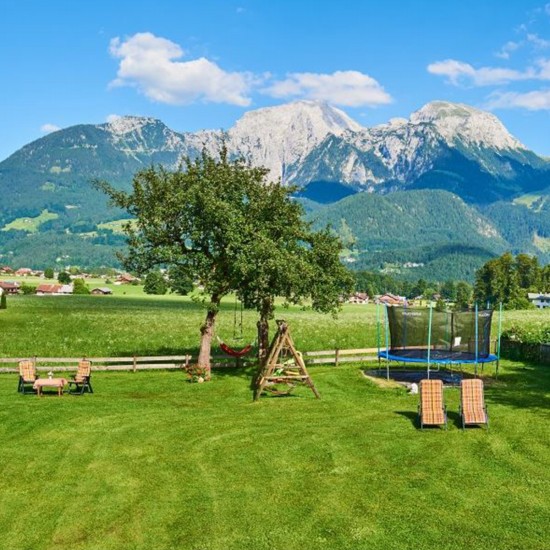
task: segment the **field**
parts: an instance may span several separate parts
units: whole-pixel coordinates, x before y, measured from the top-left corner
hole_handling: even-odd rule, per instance
[[[548,549],[550,438],[550,368],[504,361],[498,381],[487,378],[486,393],[492,429],[458,429],[458,389],[445,389],[450,421],[449,430],[418,430],[415,421],[418,398],[398,387],[377,385],[363,376],[360,366],[312,367],[310,371],[323,399],[317,401],[304,387],[288,398],[265,397],[253,404],[250,386],[252,371],[218,370],[209,384],[188,384],[181,372],[95,373],[93,378],[95,394],[81,397],[19,395],[15,374],[0,375],[0,549],[184,549],[195,550],[332,549]],[[144,298],[137,287],[125,287],[131,294],[108,297],[17,297],[8,300],[8,309],[0,312],[3,355],[121,355],[129,353],[178,353],[196,349],[198,328],[203,316],[199,305],[184,297]],[[293,308],[280,313],[289,320],[298,348],[306,350],[376,345],[376,310],[365,306],[347,306],[338,320]],[[228,339],[233,333],[234,303],[229,299],[220,315],[219,334]],[[505,324],[547,322],[543,312],[506,313]],[[254,337],[254,315],[244,312],[244,341]]]

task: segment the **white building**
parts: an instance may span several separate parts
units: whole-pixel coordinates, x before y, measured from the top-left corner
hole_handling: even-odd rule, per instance
[[[544,293],[528,293],[528,298],[531,303],[536,307],[540,309],[546,308],[550,308],[550,293],[542,294]]]

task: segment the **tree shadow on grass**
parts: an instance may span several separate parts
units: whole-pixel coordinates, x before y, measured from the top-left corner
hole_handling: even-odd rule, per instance
[[[420,429],[420,425],[419,418],[417,412],[411,411],[395,411],[395,414],[402,416],[410,420],[411,423],[415,428]]]
[[[516,363],[506,366],[505,372],[499,375],[498,380],[493,380],[487,386],[485,395],[489,406],[493,403],[518,408],[524,408],[543,411],[550,415],[550,368],[544,365],[528,363]]]

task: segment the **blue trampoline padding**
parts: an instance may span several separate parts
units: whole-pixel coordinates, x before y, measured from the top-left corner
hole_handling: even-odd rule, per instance
[[[476,362],[475,354],[464,352],[450,352],[439,350],[432,350],[430,354],[430,363],[437,364],[466,364],[485,363],[497,361],[498,357],[494,354],[490,354],[486,356],[479,356]],[[401,354],[389,351],[381,351],[377,354],[379,358],[391,361],[418,363],[428,363],[427,350],[423,349],[419,349],[409,350],[399,350]]]

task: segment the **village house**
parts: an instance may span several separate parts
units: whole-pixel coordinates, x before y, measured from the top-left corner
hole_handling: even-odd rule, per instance
[[[14,272],[14,271],[11,267],[7,266],[4,266],[0,267],[0,274],[13,274]]]
[[[15,295],[19,293],[20,286],[17,282],[0,281],[0,289],[8,295]]]
[[[130,284],[136,281],[139,281],[139,279],[127,273],[125,273],[117,276],[116,281],[115,279],[115,284],[121,285],[122,284]]]
[[[377,304],[394,305],[404,305],[408,302],[405,297],[394,295],[390,293],[386,293],[375,297],[375,301]]]
[[[15,275],[20,276],[29,276],[33,274],[33,270],[29,268],[20,268],[15,271]]]
[[[60,284],[40,284],[36,289],[36,295],[42,296],[45,295],[69,295],[73,294],[73,284],[66,285]]]
[[[109,288],[105,287],[96,287],[98,288],[94,288],[89,292],[93,295],[111,295],[113,291]]]
[[[528,300],[537,308],[542,309],[546,308],[550,308],[550,293],[528,293]]]
[[[357,293],[352,294],[348,299],[348,303],[353,304],[368,304],[369,302],[369,297],[367,293],[355,292]]]

